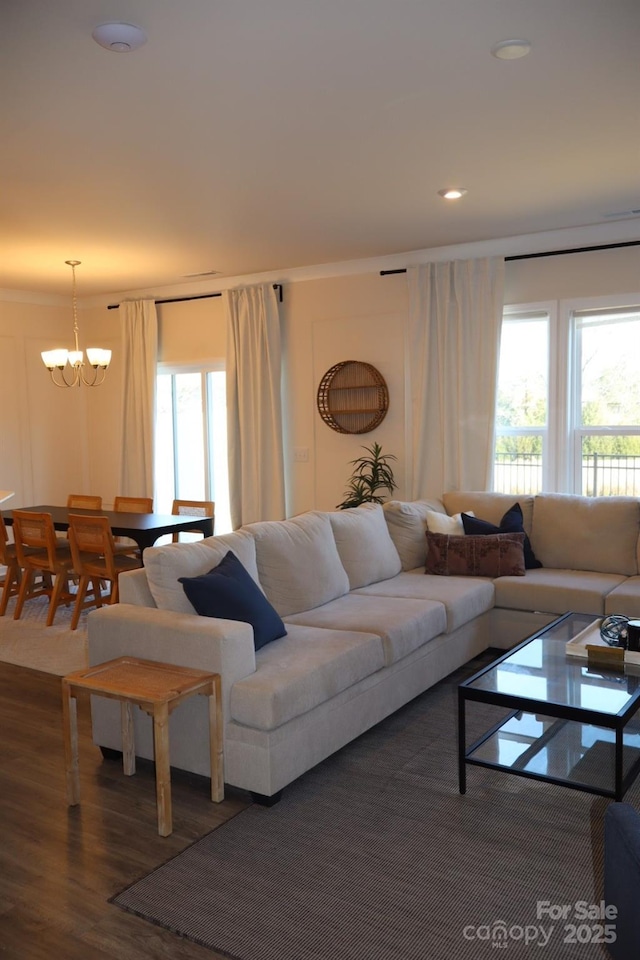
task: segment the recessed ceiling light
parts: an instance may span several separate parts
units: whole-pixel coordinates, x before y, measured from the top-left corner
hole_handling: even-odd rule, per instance
[[[530,52],[532,45],[528,40],[520,39],[501,40],[491,48],[491,53],[494,57],[505,60],[517,59],[525,56]]]
[[[127,52],[137,49],[147,41],[147,35],[141,28],[132,24],[120,22],[112,22],[97,25],[92,33],[93,39],[101,46],[113,52]]]
[[[446,199],[451,200],[456,200],[461,198],[468,192],[466,188],[462,187],[453,187],[451,188],[442,189],[438,191],[438,195]]]

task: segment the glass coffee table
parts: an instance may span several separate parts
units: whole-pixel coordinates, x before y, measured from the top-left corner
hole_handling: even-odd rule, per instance
[[[640,770],[640,665],[625,663],[621,670],[590,665],[586,659],[567,655],[565,644],[597,619],[589,615],[569,613],[562,616],[459,685],[458,692],[458,749],[460,793],[465,794],[467,766],[474,765],[499,770],[620,800]],[[478,720],[467,707],[472,703],[490,704],[493,723],[483,720],[483,734],[467,746],[467,733],[472,721],[477,730]]]

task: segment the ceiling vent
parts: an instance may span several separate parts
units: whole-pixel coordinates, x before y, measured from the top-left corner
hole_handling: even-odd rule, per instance
[[[183,276],[184,279],[192,279],[201,278],[220,275],[220,271],[214,270],[209,270],[202,272],[184,275]]]

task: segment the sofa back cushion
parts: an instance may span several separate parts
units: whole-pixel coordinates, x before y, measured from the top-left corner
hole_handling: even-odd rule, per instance
[[[312,609],[339,597],[349,592],[349,579],[340,559],[328,514],[319,512],[308,512],[284,521],[266,521],[250,524],[243,529],[254,537],[259,580],[269,600],[281,617]]]
[[[444,494],[442,500],[448,514],[453,515],[461,512],[468,514],[472,511],[477,519],[487,521],[492,524],[499,526],[504,515],[517,501],[522,509],[524,531],[530,536],[532,529],[534,497],[529,495],[504,494],[484,491],[467,492],[453,491]]]
[[[354,508],[330,513],[329,517],[340,559],[349,579],[350,589],[355,589],[392,578],[401,572],[402,567],[399,555],[389,533],[382,506],[377,504],[367,503]]]
[[[545,567],[609,573],[631,576],[638,574],[637,546],[640,529],[640,501],[630,497],[603,497],[593,498],[561,494],[539,494],[535,499],[531,540],[535,554]]]
[[[446,510],[440,501],[433,499],[407,502],[394,500],[383,503],[383,509],[390,536],[398,552],[403,570],[410,570],[425,565],[427,549],[426,537],[428,513],[435,512],[446,518]]]
[[[178,577],[194,577],[206,573],[219,564],[230,549],[260,587],[257,568],[255,544],[251,535],[241,530],[227,535],[210,537],[191,543],[174,543],[145,549],[143,559],[149,588],[157,606],[162,609],[195,614],[195,609],[187,598]]]

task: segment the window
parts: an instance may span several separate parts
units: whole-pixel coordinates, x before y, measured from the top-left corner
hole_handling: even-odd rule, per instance
[[[637,358],[640,354],[640,296],[626,299],[627,304],[601,300],[528,305],[507,308],[503,317],[496,411],[496,432],[493,487],[496,491],[515,494],[536,493],[542,490],[578,493],[584,495],[640,495],[640,381],[637,377]]]
[[[160,364],[158,369],[157,388],[155,475],[156,507],[159,512],[170,512],[173,499],[215,500],[215,533],[225,533],[231,530],[227,460],[225,374],[222,365],[209,364],[205,369],[191,366],[171,366]]]

